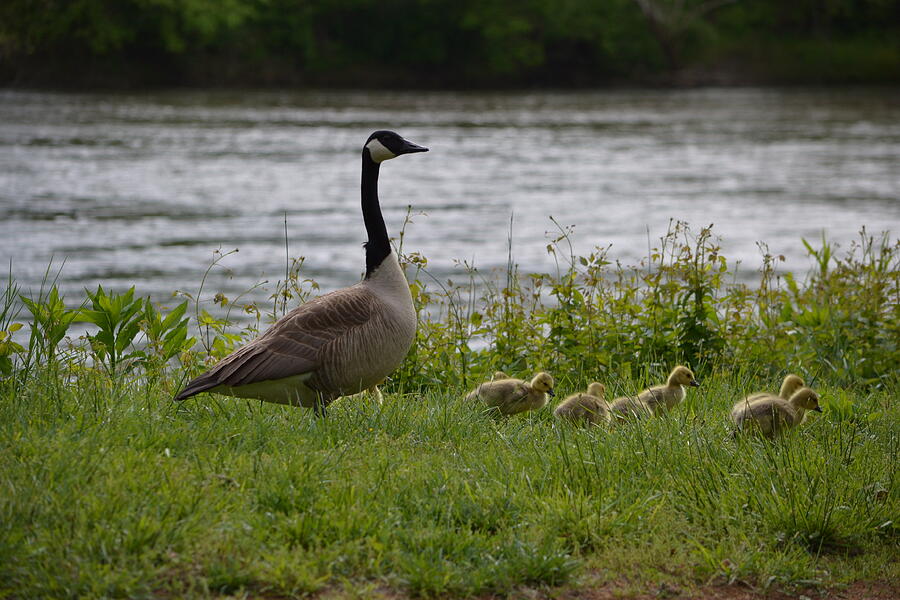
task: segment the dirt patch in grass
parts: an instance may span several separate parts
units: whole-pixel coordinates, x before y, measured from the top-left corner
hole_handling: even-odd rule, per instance
[[[776,600],[900,600],[900,582],[886,581],[860,581],[845,587],[785,591],[781,590],[756,590],[740,585],[682,587],[665,584],[635,592],[634,586],[625,582],[616,582],[576,589],[539,589],[523,587],[505,595],[495,596],[478,596],[478,600],[494,600],[514,598],[520,600],[758,600],[762,598]],[[388,587],[374,586],[365,592],[365,597],[375,600],[409,600],[410,596]],[[341,600],[360,597],[343,589],[331,589],[314,596],[320,600]],[[251,595],[250,597],[272,600],[276,597]],[[444,600],[454,600],[448,596]]]
[[[680,600],[686,599],[699,600],[756,600],[763,598],[778,600],[815,600],[822,599],[845,600],[900,600],[900,582],[878,581],[854,582],[846,587],[785,592],[780,590],[755,590],[736,585],[706,586],[691,589],[665,585],[644,592],[634,593],[625,585],[618,583],[605,584],[597,587],[574,590],[560,594],[524,594],[523,597],[535,600],[553,599],[558,600],[657,600],[661,599]]]

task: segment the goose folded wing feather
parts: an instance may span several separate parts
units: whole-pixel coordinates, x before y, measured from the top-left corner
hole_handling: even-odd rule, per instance
[[[217,386],[234,387],[295,376],[315,371],[320,365],[329,345],[340,340],[353,330],[367,323],[372,315],[373,304],[365,299],[372,295],[358,285],[324,295],[295,308],[254,341],[227,357],[206,373],[209,382]]]

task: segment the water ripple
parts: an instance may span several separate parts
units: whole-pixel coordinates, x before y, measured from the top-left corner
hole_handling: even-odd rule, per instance
[[[424,252],[436,276],[445,279],[460,273],[453,259],[468,259],[487,271],[505,266],[511,214],[513,254],[523,271],[548,271],[555,267],[546,250],[551,214],[563,224],[576,224],[575,251],[613,244],[612,255],[626,263],[637,261],[673,218],[714,227],[723,238],[725,255],[742,261],[750,278],[759,261],[758,240],[787,257],[786,268],[803,271],[808,265],[800,238],[818,239],[821,234],[847,245],[860,227],[897,232],[900,221],[900,94],[895,90],[698,89],[562,93],[172,92],[145,94],[70,94],[0,91],[0,257],[9,258],[24,289],[37,288],[49,262],[67,258],[60,285],[76,297],[95,284],[130,285],[163,300],[174,290],[196,288],[216,249],[241,249],[210,275],[209,286],[235,294],[283,273],[285,217],[291,255],[306,255],[308,272],[327,290],[356,281],[362,269],[364,231],[359,214],[359,148],[373,128],[392,128],[433,151],[391,162],[382,171],[380,191],[390,232],[398,234],[410,205],[415,215],[404,239],[405,249]],[[272,291],[254,290],[251,299],[264,299]]]

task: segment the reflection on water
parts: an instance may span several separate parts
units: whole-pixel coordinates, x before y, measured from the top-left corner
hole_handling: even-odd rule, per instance
[[[327,290],[354,282],[362,272],[364,231],[359,212],[359,150],[372,129],[391,128],[432,151],[386,163],[381,172],[381,195],[389,230],[396,235],[409,206],[422,213],[408,229],[405,246],[428,255],[432,271],[442,278],[454,273],[454,257],[488,269],[505,265],[509,218],[514,215],[513,256],[525,271],[548,270],[553,264],[545,249],[551,214],[561,225],[576,224],[576,251],[612,244],[611,256],[627,264],[638,260],[674,218],[698,227],[712,223],[724,240],[725,256],[742,260],[749,275],[759,264],[758,240],[787,257],[786,268],[803,271],[808,267],[800,239],[826,237],[847,244],[861,227],[897,232],[900,221],[900,92],[880,90],[826,91],[759,89],[566,93],[512,93],[180,92],[142,95],[0,92],[0,256],[11,259],[22,288],[35,290],[50,260],[65,261],[60,283],[69,298],[81,298],[81,289],[101,283],[114,289],[136,284],[139,291],[164,300],[175,289],[195,290],[216,249],[241,251],[224,261],[231,270],[214,272],[210,286],[235,295],[262,279],[278,280],[284,268],[284,220],[286,215],[291,256],[306,256],[307,272]]]

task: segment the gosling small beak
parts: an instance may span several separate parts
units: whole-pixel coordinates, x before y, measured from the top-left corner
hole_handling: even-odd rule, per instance
[[[398,155],[402,154],[422,152],[427,152],[429,149],[426,147],[418,145],[407,140],[403,138],[403,146],[399,149]]]
[[[692,378],[689,385],[692,387],[700,387],[700,383],[697,380],[693,379]]]
[[[816,407],[812,409],[813,411],[821,413],[823,412],[822,408],[820,406],[816,406]]]
[[[552,397],[555,397],[555,393],[553,389],[549,389],[551,390],[548,390],[548,394]]]

